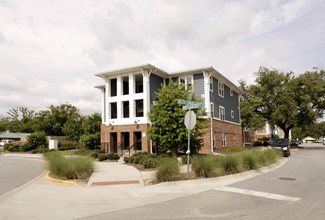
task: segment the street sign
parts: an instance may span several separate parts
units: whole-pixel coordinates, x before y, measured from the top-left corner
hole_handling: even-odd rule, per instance
[[[199,106],[196,108],[201,107],[203,106],[203,103],[199,102],[190,101],[178,99],[177,102],[178,100],[178,104],[191,105]]]
[[[194,112],[190,110],[190,111],[187,112],[185,116],[184,123],[187,129],[189,130],[193,129],[196,124],[196,116]]]
[[[185,110],[193,109],[200,108],[202,105],[199,103],[195,103],[197,104],[194,104],[182,106],[182,109]]]

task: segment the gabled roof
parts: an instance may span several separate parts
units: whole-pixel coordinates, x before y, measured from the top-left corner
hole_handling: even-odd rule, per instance
[[[5,132],[0,132],[0,138],[4,139],[5,138],[21,138],[26,137],[31,134],[29,133],[14,133],[7,131],[3,131]]]
[[[150,64],[145,64],[143,65],[137,66],[124,68],[122,69],[118,69],[106,72],[95,74],[97,76],[103,78],[110,76],[119,75],[129,73],[137,73],[137,72],[141,73],[142,70],[147,70],[161,77],[165,78],[172,77],[176,77],[184,75],[207,72],[209,73],[216,78],[236,92],[237,93],[242,95],[243,91],[237,87],[237,86],[224,76],[215,69],[212,67],[207,67],[192,69],[184,71],[173,72],[169,73],[154,66]],[[100,89],[105,87],[101,84],[100,86],[95,87]]]
[[[122,69],[118,69],[109,71],[96,74],[95,75],[102,78],[106,76],[117,75],[133,72],[141,72],[141,70],[150,70],[157,75],[163,77],[168,77],[169,75],[168,73],[150,64],[145,64],[143,65],[137,66],[124,68]]]

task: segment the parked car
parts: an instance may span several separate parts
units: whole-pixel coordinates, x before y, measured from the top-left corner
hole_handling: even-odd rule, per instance
[[[301,142],[300,140],[293,139],[292,141],[291,139],[290,145],[293,146],[297,146],[302,143]]]
[[[15,141],[11,140],[3,140],[0,142],[0,146],[2,147],[7,143],[11,143]]]
[[[286,157],[289,157],[290,155],[290,145],[287,139],[279,138],[275,139],[273,139],[270,144],[272,148],[277,149],[281,149]]]

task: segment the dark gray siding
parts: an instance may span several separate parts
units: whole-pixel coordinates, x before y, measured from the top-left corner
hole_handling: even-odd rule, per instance
[[[161,84],[163,84],[163,78],[160,77],[154,74],[151,74],[150,77],[150,103],[151,105],[153,100],[154,102],[156,99],[155,91],[156,92],[157,92],[159,91],[157,90],[161,88]]]
[[[214,78],[213,79],[213,92],[210,91],[210,99],[214,104],[214,117],[219,118],[219,106],[223,106],[225,109],[225,119],[226,121],[230,121],[236,123],[240,123],[239,116],[239,110],[238,95],[234,90],[233,92],[233,96],[230,95],[230,88],[226,85],[224,85],[224,97],[219,96],[218,91],[218,80]],[[234,118],[231,118],[231,111],[234,111]]]
[[[204,77],[202,73],[198,74],[194,74],[193,76],[194,86],[194,92],[196,96],[199,100],[202,100],[203,104],[205,103],[204,100],[204,98],[201,98],[201,95],[204,95]],[[206,107],[205,105],[204,107]]]
[[[178,80],[178,77],[173,77],[172,80],[174,83],[178,82],[179,78]]]

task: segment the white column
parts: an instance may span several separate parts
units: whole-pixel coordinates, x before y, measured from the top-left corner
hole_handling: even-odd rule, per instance
[[[105,124],[108,125],[109,125],[109,106],[108,102],[109,86],[109,81],[106,77],[105,80],[106,81],[105,88],[106,91],[105,94],[106,99],[104,100],[106,101],[104,105],[106,106],[105,111],[106,109],[105,113],[106,117],[105,117],[106,119]]]
[[[142,68],[143,82],[143,89],[144,97],[143,101],[144,117],[147,122],[148,119],[148,112],[150,112],[150,93],[149,80],[151,72],[152,71],[144,70]]]
[[[122,109],[121,94],[122,94],[121,87],[121,76],[118,76],[117,79],[117,97],[116,95],[117,99],[117,122],[118,120],[117,124],[120,124],[121,123],[122,113]]]
[[[105,106],[105,88],[103,88],[101,89],[102,95],[102,124],[105,124],[106,123],[106,119]]]
[[[204,79],[204,93],[205,107],[208,114],[211,114],[210,97],[210,79],[211,73],[210,73],[203,71]]]
[[[134,98],[134,94],[135,92],[134,85],[134,74],[130,74],[129,77],[129,93],[130,97],[129,102],[130,118],[133,124],[135,115]]]

